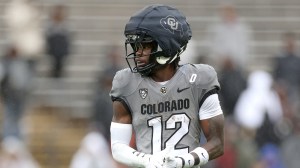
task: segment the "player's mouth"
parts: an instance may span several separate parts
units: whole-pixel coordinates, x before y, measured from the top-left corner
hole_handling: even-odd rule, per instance
[[[146,65],[146,63],[144,62],[138,61],[136,62],[138,67],[142,67]]]
[[[142,67],[146,65],[144,64],[137,64],[138,67]]]

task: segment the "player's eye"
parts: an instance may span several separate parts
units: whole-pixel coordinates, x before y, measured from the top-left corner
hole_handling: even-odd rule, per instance
[[[152,43],[141,43],[143,49],[151,49],[152,47]]]
[[[137,43],[135,46],[135,48],[139,50],[139,49],[143,49],[141,50],[146,49],[152,49],[153,46],[152,43]]]

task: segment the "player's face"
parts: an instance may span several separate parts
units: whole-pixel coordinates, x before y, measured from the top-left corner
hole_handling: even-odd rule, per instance
[[[137,57],[135,59],[136,62],[138,67],[141,67],[147,65],[149,62],[149,58],[153,48],[153,43],[140,43],[137,47],[136,55]]]

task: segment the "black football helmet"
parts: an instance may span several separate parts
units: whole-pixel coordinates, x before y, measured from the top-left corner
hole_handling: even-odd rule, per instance
[[[186,20],[186,17],[182,14],[175,8],[164,5],[157,4],[153,5],[147,6],[133,15],[128,22],[125,27],[124,33],[126,37],[125,45],[126,53],[126,60],[132,72],[147,76],[157,67],[172,63],[175,59],[176,60],[185,49],[188,42],[192,38],[192,33],[189,25]],[[142,66],[137,66],[135,59],[137,57],[136,53],[139,48],[144,43],[152,43],[155,45],[150,55],[149,64]]]

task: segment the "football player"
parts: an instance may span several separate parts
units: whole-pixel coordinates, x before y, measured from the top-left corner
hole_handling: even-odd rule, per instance
[[[191,64],[179,65],[180,55],[185,49],[192,36],[191,29],[184,16],[175,8],[164,5],[156,4],[145,7],[133,15],[125,26],[125,32],[126,40],[125,44],[126,52],[126,58],[129,68],[118,71],[114,77],[113,84],[110,94],[113,102],[113,109],[114,113],[111,125],[111,144],[112,154],[115,160],[131,167],[162,168],[174,168],[189,167],[198,168],[202,165],[206,164],[209,160],[215,159],[223,154],[224,138],[223,130],[224,120],[223,113],[219,103],[218,94],[220,88],[216,72],[211,66],[202,64]],[[129,145],[133,129],[136,139],[136,149],[131,148]],[[202,131],[206,138],[207,142],[200,144],[200,136]]]

